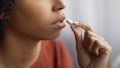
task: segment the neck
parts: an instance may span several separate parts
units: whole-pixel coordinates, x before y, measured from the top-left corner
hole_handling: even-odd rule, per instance
[[[1,52],[0,50],[1,54],[0,52],[1,56],[0,54],[2,61],[3,59],[3,63],[7,66],[13,66],[12,68],[16,67],[17,68],[29,68],[29,66],[31,66],[37,59],[40,53],[41,43],[40,41],[31,40],[22,36],[19,35],[19,36],[11,31],[10,32],[9,30],[5,32],[5,36],[1,47],[0,46]]]

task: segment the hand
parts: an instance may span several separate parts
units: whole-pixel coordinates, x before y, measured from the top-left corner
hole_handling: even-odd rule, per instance
[[[75,36],[76,42],[76,48],[78,61],[81,68],[106,68],[108,60],[109,57],[112,51],[112,47],[110,46],[109,45],[104,39],[104,38],[101,37],[95,34],[90,26],[86,24],[75,22],[74,25],[71,25],[71,28]],[[78,29],[79,27],[85,30],[85,33],[84,40],[82,39],[82,35],[79,29]]]

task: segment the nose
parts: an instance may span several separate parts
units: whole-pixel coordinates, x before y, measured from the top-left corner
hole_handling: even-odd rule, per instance
[[[63,2],[62,0],[55,0],[53,7],[53,9],[51,10],[55,11],[59,11],[63,10],[66,6]]]

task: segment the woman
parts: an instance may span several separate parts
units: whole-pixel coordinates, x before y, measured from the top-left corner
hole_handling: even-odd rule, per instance
[[[62,46],[62,44],[58,42],[52,40],[56,38],[60,35],[61,29],[63,29],[65,27],[65,23],[63,23],[63,21],[65,18],[64,14],[60,11],[66,7],[62,1],[63,0],[0,0],[0,37],[1,41],[0,52],[0,64],[1,68],[28,68],[32,67],[37,68],[45,68],[45,65],[37,64],[42,66],[40,66],[34,67],[34,63],[38,60],[39,56],[42,52],[42,42],[43,44],[42,40],[49,40],[43,42],[50,42],[46,44],[48,45],[54,45],[54,47],[57,47],[57,45]],[[106,41],[102,38],[94,33],[91,28],[91,27],[87,26],[89,25],[77,23],[75,21],[74,25],[71,25],[71,28],[75,35],[76,43],[77,55],[79,64],[81,68],[105,68],[110,54],[112,49]],[[85,29],[85,36],[84,41],[82,41],[81,34],[82,33],[78,30],[78,26],[79,26],[84,29]],[[67,61],[62,67],[60,64],[60,66],[54,65],[53,67],[48,65],[49,68],[68,68]],[[70,59],[69,55],[68,58],[69,59]],[[61,60],[61,64],[63,63]],[[71,64],[71,60],[70,63],[68,64]],[[65,51],[67,54],[66,50]],[[40,58],[41,59],[44,57]],[[58,64],[59,65],[59,61]]]

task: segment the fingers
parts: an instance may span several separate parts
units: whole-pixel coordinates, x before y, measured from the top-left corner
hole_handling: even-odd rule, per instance
[[[86,45],[84,45],[86,49],[87,49],[90,53],[96,40],[94,37],[89,37],[87,40]],[[88,44],[89,44],[89,45],[88,46]]]
[[[77,27],[74,25],[72,25],[71,28],[75,36],[76,43],[77,47],[76,45],[77,52],[82,46],[82,35],[78,28],[79,27]]]
[[[73,22],[75,23],[71,26],[73,32],[74,32],[76,40],[77,47],[76,45],[78,51],[82,46],[87,50],[85,51],[88,51],[90,53],[92,53],[96,55],[97,56],[103,54],[110,54],[112,50],[112,47],[110,46],[109,45],[104,39],[103,37],[102,39],[102,37],[95,34],[90,26],[86,24],[77,22]],[[79,27],[85,30],[85,34],[84,39],[82,44],[82,38],[80,30],[77,28]]]
[[[85,48],[87,52],[88,50],[88,52],[96,55],[97,56],[103,54],[110,54],[112,50],[112,49],[106,41],[101,37],[90,31],[86,31],[88,32],[85,32],[84,43],[83,44],[85,45],[83,45]]]
[[[91,52],[97,56],[100,54],[99,51],[99,47],[100,47],[98,43],[96,42],[98,41],[95,41],[92,48],[91,47]]]
[[[87,24],[78,22],[74,22],[73,24],[79,27],[80,27],[86,31],[89,31],[93,32],[93,29]]]
[[[98,44],[96,42],[98,39],[96,37],[92,36],[85,39],[88,41],[84,42],[84,46],[87,52],[88,51],[90,53],[97,55],[95,56],[99,55],[99,45],[95,45]]]

